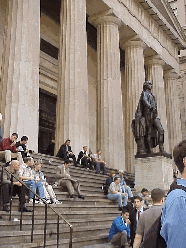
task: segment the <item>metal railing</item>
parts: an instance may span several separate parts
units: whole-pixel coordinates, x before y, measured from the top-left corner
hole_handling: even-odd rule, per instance
[[[10,206],[9,221],[11,221],[12,213],[12,202],[13,184],[13,177],[23,185],[20,187],[25,187],[33,193],[38,199],[42,200],[45,205],[45,214],[44,233],[44,245],[43,247],[45,248],[46,244],[46,239],[47,221],[47,208],[49,207],[57,216],[57,248],[59,247],[59,222],[61,218],[67,225],[68,225],[70,229],[69,248],[72,248],[72,240],[73,228],[71,224],[66,220],[65,219],[61,214],[57,213],[55,209],[49,204],[47,204],[45,200],[44,200],[36,193],[31,189],[21,180],[16,177],[10,172],[7,169],[7,168],[0,164],[1,168],[1,181],[0,200],[0,211],[2,207],[2,194],[3,178],[3,174],[4,170],[11,175],[11,183],[10,202]],[[34,222],[35,204],[35,196],[33,199],[32,222],[31,233],[31,243],[33,243]],[[22,231],[22,227],[23,211],[23,202],[21,202],[20,206],[21,213],[20,216],[20,231]],[[23,196],[22,198],[21,196],[21,201],[22,201]]]

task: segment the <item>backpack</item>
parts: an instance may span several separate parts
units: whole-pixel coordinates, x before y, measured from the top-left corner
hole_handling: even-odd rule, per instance
[[[162,236],[160,235],[161,225],[161,214],[152,225],[145,236],[143,241],[140,247],[141,248],[167,248],[166,243]],[[168,194],[173,190],[178,189],[183,189],[186,193],[186,187],[179,185],[177,185],[177,181],[175,180],[171,185]]]

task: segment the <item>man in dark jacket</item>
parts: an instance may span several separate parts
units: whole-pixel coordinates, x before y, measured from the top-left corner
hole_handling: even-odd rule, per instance
[[[130,212],[130,216],[129,218],[131,222],[130,229],[131,244],[133,247],[133,244],[135,236],[138,223],[138,221],[142,213],[146,210],[148,209],[146,207],[145,209],[142,205],[143,203],[143,199],[139,196],[135,196],[134,199],[134,206],[135,206],[133,210]]]
[[[114,245],[116,245],[121,248],[129,247],[129,245],[127,241],[129,241],[130,237],[130,230],[129,223],[130,225],[129,214],[129,210],[126,208],[125,207],[122,211],[121,216],[116,217],[113,221],[109,232],[109,236],[108,238],[110,242]]]
[[[63,158],[65,160],[69,160],[67,159],[72,158],[75,166],[77,166],[77,163],[76,158],[71,149],[70,142],[70,140],[66,140],[64,144],[62,145],[61,146],[57,154],[56,153],[56,157]]]
[[[20,167],[19,165],[19,161],[15,160],[13,160],[8,168],[6,169],[10,172],[16,177],[14,178],[13,176],[13,189],[12,194],[14,197],[17,193],[19,197],[20,207],[20,211],[22,205],[23,212],[31,212],[31,210],[28,210],[25,204],[25,195],[26,187],[21,184],[16,178],[18,179],[19,177],[19,171]],[[9,212],[9,208],[8,208],[7,204],[10,200],[11,184],[11,176],[8,172],[4,170],[3,177],[2,187],[3,197],[3,211]]]
[[[11,161],[11,158],[17,158],[22,165],[23,161],[22,156],[21,154],[16,147],[16,141],[18,137],[18,135],[17,133],[13,133],[10,137],[6,138],[5,138],[1,141],[0,148],[0,156],[1,158],[5,158],[6,164],[6,166],[10,166],[9,165]]]

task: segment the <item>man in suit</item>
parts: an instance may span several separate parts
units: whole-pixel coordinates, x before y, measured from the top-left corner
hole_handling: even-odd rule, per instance
[[[130,216],[129,218],[131,222],[130,229],[131,245],[133,247],[134,240],[135,236],[138,223],[138,221],[142,213],[146,210],[148,209],[146,208],[145,208],[141,205],[143,205],[143,199],[139,196],[135,196],[134,199],[134,209],[130,212]]]
[[[92,160],[89,155],[87,151],[87,146],[85,146],[84,145],[83,150],[80,151],[78,156],[78,160],[77,161],[79,165],[81,163],[82,166],[87,169],[92,169],[92,163],[91,165]]]
[[[81,194],[79,182],[76,180],[71,178],[70,174],[69,173],[69,168],[71,164],[69,160],[66,160],[65,163],[57,167],[56,175],[55,178],[59,180],[57,181],[59,185],[67,187],[67,188],[69,195],[70,198],[75,198],[74,193],[74,189],[77,192],[78,196],[78,198],[80,198],[84,199],[85,197]]]
[[[65,159],[63,160],[69,160],[67,159],[72,158],[75,166],[77,166],[77,163],[76,158],[71,149],[70,142],[69,138],[68,141],[67,139],[63,145],[62,144],[56,156],[57,157]]]

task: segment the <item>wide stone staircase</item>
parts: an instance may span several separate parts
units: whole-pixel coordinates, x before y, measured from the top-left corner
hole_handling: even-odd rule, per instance
[[[72,199],[68,198],[68,194],[66,189],[61,189],[59,185],[53,187],[59,201],[62,201],[62,204],[56,205],[52,204],[52,207],[68,221],[73,227],[73,242],[72,247],[77,248],[88,247],[88,245],[97,247],[96,244],[103,244],[107,243],[109,230],[113,219],[120,214],[117,203],[107,199],[102,190],[102,186],[108,176],[97,174],[96,173],[83,168],[71,166],[70,169],[70,175],[75,179],[79,180],[81,187],[82,194],[86,197],[84,200],[78,198]],[[0,213],[4,218],[0,221],[0,247],[12,247],[16,248],[25,247],[43,247],[44,241],[45,205],[35,204],[35,211],[33,241],[31,244],[31,235],[32,213],[23,213],[22,230],[20,232],[20,212],[18,212],[19,204],[18,197],[13,197],[12,214],[11,222],[9,219],[9,213],[2,211]],[[46,247],[56,247],[57,241],[57,217],[53,211],[48,207],[46,238]],[[41,154],[33,154],[34,159],[42,159],[43,164],[42,169],[46,177],[54,177],[56,169],[56,167],[62,163],[60,159]],[[60,220],[59,231],[59,247],[64,248],[69,247],[70,230],[68,225],[62,220]],[[127,178],[127,184],[131,185],[134,180],[134,175],[126,172]],[[32,209],[32,204],[27,204],[28,209]],[[52,160],[52,165],[48,162]]]

